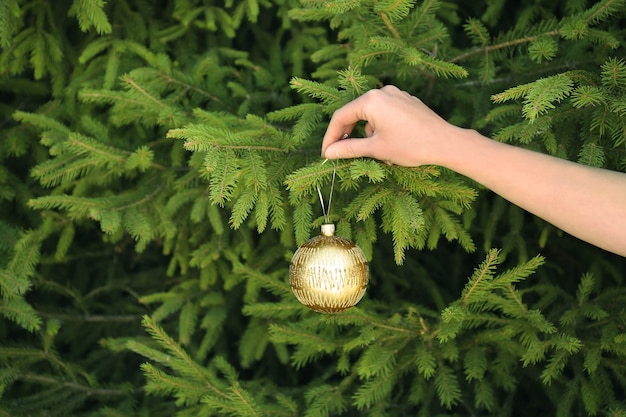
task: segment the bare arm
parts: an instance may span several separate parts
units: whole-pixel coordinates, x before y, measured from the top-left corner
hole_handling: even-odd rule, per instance
[[[414,166],[433,164],[446,167],[477,181],[513,203],[544,219],[570,234],[604,249],[626,256],[626,174],[582,165],[547,155],[500,143],[487,138],[474,131],[453,126],[437,115],[418,99],[392,86],[388,86],[378,90],[372,90],[335,112],[323,140],[321,154],[329,159],[368,156],[401,166]],[[350,134],[358,120],[366,120],[366,138],[340,139],[346,134]]]

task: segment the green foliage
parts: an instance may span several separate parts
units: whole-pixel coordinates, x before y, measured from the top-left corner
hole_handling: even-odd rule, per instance
[[[371,89],[391,82],[419,97],[451,121],[505,141],[590,165],[623,171],[626,166],[626,64],[623,58],[625,1],[494,1],[487,4],[435,0],[243,1],[62,1],[7,0],[0,2],[0,275],[0,416],[241,416],[558,415],[626,415],[625,259],[586,246],[456,174],[438,167],[401,168],[365,158],[328,162],[318,156],[327,120],[336,109]],[[292,252],[325,222],[318,195],[329,196],[334,179],[330,218],[340,234],[361,246],[370,262],[370,287],[358,307],[325,316],[308,310],[295,301],[287,280]]]

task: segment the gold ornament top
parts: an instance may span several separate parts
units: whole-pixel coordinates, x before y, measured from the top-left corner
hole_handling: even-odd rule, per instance
[[[331,223],[326,223],[321,226],[321,231],[322,235],[327,236],[334,236],[335,230],[335,225]]]
[[[363,296],[367,288],[369,271],[367,261],[361,249],[351,241],[334,235],[335,226],[331,223],[322,225],[321,230],[322,234],[311,239],[300,246],[295,252],[290,265],[290,285],[297,299],[302,303],[313,310],[320,312],[338,312],[351,307],[358,303]]]

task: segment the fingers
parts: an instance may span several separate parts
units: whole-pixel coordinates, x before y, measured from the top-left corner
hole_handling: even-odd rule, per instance
[[[380,89],[371,90],[334,112],[323,139],[321,152],[322,156],[331,159],[370,156],[368,150],[371,150],[371,140],[359,139],[346,139],[359,121],[366,121],[365,131],[368,138],[374,135],[376,128],[376,113],[370,114],[371,109],[375,112],[377,107],[380,111],[381,103],[393,96],[408,94],[393,86],[385,86]]]
[[[362,120],[362,100],[357,99],[347,104],[339,109],[334,113],[328,126],[322,142],[322,147],[321,154],[325,157],[327,148],[332,144],[343,139],[345,137],[350,135],[354,127],[358,121]]]
[[[330,159],[343,159],[363,157],[370,156],[371,139],[359,138],[349,138],[333,142],[324,151],[323,157]]]

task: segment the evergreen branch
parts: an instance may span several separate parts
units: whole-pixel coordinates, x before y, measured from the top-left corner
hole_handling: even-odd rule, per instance
[[[34,126],[44,131],[51,131],[66,135],[71,133],[70,129],[59,121],[40,113],[32,113],[21,111],[15,111],[13,114],[13,118],[21,123]]]
[[[398,31],[393,25],[390,19],[380,6],[378,0],[373,0],[374,9],[379,12],[378,13],[385,26],[393,36],[394,38],[398,39],[402,38]],[[397,0],[396,4],[400,4],[401,2]]]
[[[20,237],[20,233],[17,228],[13,225],[9,223],[4,221],[0,221],[0,250],[6,251],[8,253],[13,252],[14,248]]]
[[[267,152],[288,153],[292,152],[289,149],[269,146],[265,145],[232,145],[214,144],[209,145],[217,149],[234,150],[258,151]],[[199,142],[195,142],[189,139],[185,141],[185,148],[189,150],[195,150],[200,149]]]
[[[145,89],[138,84],[134,79],[129,76],[123,76],[123,82],[134,89],[134,90],[138,92],[149,100],[156,104],[159,107],[167,107],[160,99],[155,96],[151,94]]]
[[[231,199],[237,183],[238,185],[240,169],[237,163],[237,159],[232,152],[222,152],[220,160],[214,162],[222,165],[214,168],[215,174],[210,177],[210,199],[213,204],[217,204],[221,207],[224,207],[225,203]]]
[[[403,57],[405,62],[409,65],[423,68],[432,72],[438,76],[453,76],[461,78],[468,76],[467,70],[461,66],[434,58],[429,55],[423,53],[414,48],[405,48],[403,51]]]
[[[495,44],[482,46],[469,50],[450,59],[448,62],[452,63],[464,60],[479,54],[483,54],[487,55],[492,52],[502,49],[513,47],[518,45],[531,43],[541,38],[561,36],[563,32],[559,29],[544,31],[544,32],[515,39],[505,41]],[[591,24],[596,23],[619,9],[623,5],[623,0],[606,0],[595,5],[585,13],[583,14],[585,24]]]
[[[386,55],[395,53],[393,51],[385,50],[371,49],[363,48],[357,52],[353,53],[353,57],[364,65],[374,58],[378,56]]]
[[[166,334],[148,315],[143,317],[142,323],[151,335],[164,347],[171,352],[186,365],[187,369],[191,371],[190,376],[195,376],[198,380],[203,382],[210,390],[222,397],[227,398],[227,394],[223,392],[208,379],[201,367],[192,360],[185,351]],[[184,371],[182,368],[180,371]]]
[[[100,162],[87,158],[81,159],[73,155],[60,155],[53,159],[48,160],[39,164],[32,169],[32,175],[45,187],[51,187],[70,182],[75,179],[89,173],[91,169],[97,167]]]
[[[136,105],[137,107],[141,107],[146,104],[141,101],[119,91],[99,90],[88,89],[84,89],[79,92],[79,96],[83,101],[88,102],[102,102],[110,104],[123,101],[132,104]]]
[[[461,400],[461,389],[458,380],[456,376],[449,367],[442,363],[440,363],[435,378],[434,382],[437,393],[438,396],[442,405],[449,409],[459,401]]]
[[[398,350],[387,347],[380,344],[377,344],[372,346],[363,353],[356,367],[356,371],[360,377],[368,379],[372,377],[383,376],[392,371],[396,365]]]
[[[525,96],[524,103],[522,110],[522,114],[532,123],[538,116],[555,107],[554,102],[559,102],[568,97],[573,88],[573,82],[570,77],[564,74],[557,75],[540,79],[532,83],[532,87]]]
[[[106,0],[74,0],[68,12],[69,16],[77,17],[80,29],[84,32],[88,31],[93,26],[100,35],[109,34],[112,32],[112,26],[108,19],[106,14],[103,9],[106,3]]]
[[[571,353],[565,350],[560,350],[553,354],[548,361],[548,364],[541,373],[540,378],[543,383],[547,385],[550,385],[554,379],[558,378],[563,372],[571,355]]]
[[[309,388],[305,393],[306,407],[306,414],[302,417],[326,416],[330,416],[336,413],[340,413],[346,409],[346,402],[343,396],[343,390],[339,387],[325,384]],[[294,413],[293,415],[298,415]]]
[[[482,285],[484,280],[492,278],[494,268],[500,262],[499,255],[499,251],[495,249],[491,249],[488,253],[486,258],[475,272],[463,291],[463,295],[462,300],[464,303],[468,302],[474,291]]]
[[[5,270],[0,270],[0,293],[4,299],[9,299],[23,294],[27,291],[30,286],[30,281],[26,278],[10,272]]]
[[[167,73],[159,70],[158,74],[161,79],[170,84],[174,84],[179,85],[183,87],[188,91],[192,91],[197,93],[211,100],[219,103],[223,105],[227,105],[222,99],[215,95],[214,95],[207,91],[202,89],[195,85],[185,82],[184,81],[174,77]]]
[[[472,40],[483,48],[487,46],[490,41],[490,37],[488,32],[486,28],[480,20],[471,18],[464,26],[465,31]]]
[[[290,80],[290,86],[299,92],[307,94],[311,97],[320,99],[328,106],[333,108],[338,106],[344,102],[344,98],[336,89],[318,82],[307,80],[299,77],[295,77]]]
[[[422,24],[426,25],[427,18],[435,14],[440,6],[440,0],[424,0],[419,6],[416,12],[418,16],[413,22],[411,29],[408,34],[407,38],[414,38],[414,31],[420,28]]]
[[[399,368],[395,372],[391,372],[383,376],[376,378],[370,380],[361,385],[353,397],[357,409],[361,410],[381,401],[389,395],[395,384],[399,376]]]
[[[227,401],[221,398],[216,398],[209,396],[205,396],[202,400],[203,404],[205,404],[208,409],[213,410],[219,410],[219,415],[229,415],[238,417],[241,415],[237,413],[241,411],[234,403],[230,397]]]
[[[314,346],[317,351],[331,352],[335,350],[337,346],[334,342],[329,341],[317,334],[303,330],[294,325],[288,325],[270,324],[269,329],[271,340],[275,342],[295,344],[304,344]]]
[[[128,340],[122,339],[122,343],[123,349],[131,351],[148,359],[148,360],[164,364],[171,364],[174,360],[172,355],[160,351],[155,348],[149,347],[142,341],[131,339]],[[122,350],[122,348],[118,348],[117,350]]]
[[[261,303],[257,302],[253,304],[248,304],[244,306],[242,311],[244,315],[264,319],[285,319],[302,313],[301,305],[295,302],[290,304],[284,303]]]
[[[488,363],[486,355],[483,346],[477,345],[473,345],[469,350],[465,356],[464,361],[464,369],[467,381],[470,382],[473,380],[479,381],[483,379]]]
[[[16,279],[25,280],[33,276],[35,270],[40,258],[40,251],[42,238],[40,232],[36,230],[32,230],[27,232],[19,239],[14,248],[14,254],[8,265],[8,271],[16,276]]]
[[[588,302],[588,299],[594,289],[595,284],[595,280],[592,274],[586,272],[582,277],[578,287],[576,295],[579,307],[581,307]]]
[[[398,265],[402,264],[405,250],[414,243],[415,235],[420,232],[424,224],[423,213],[419,204],[411,194],[406,192],[397,192],[397,196],[393,199],[388,199],[382,207],[382,224],[384,232],[391,232],[394,246],[394,254],[395,260]]]
[[[535,35],[526,36],[521,38],[505,41],[495,44],[475,48],[460,54],[448,60],[449,63],[454,63],[465,60],[479,54],[487,54],[499,50],[533,42],[540,38],[548,36],[560,36],[560,30],[552,30]]]
[[[145,388],[147,393],[162,394],[173,394],[178,398],[179,402],[188,405],[195,404],[201,400],[203,396],[207,395],[207,388],[211,388],[189,378],[180,378],[168,374],[148,363],[145,363],[140,366],[146,377],[149,381]]]
[[[258,417],[260,417],[264,414],[259,413],[253,405],[252,400],[246,393],[237,386],[230,389],[240,401],[240,402],[244,404],[249,412],[247,415]],[[240,413],[237,414],[240,415]]]
[[[350,66],[345,69],[338,72],[338,81],[339,85],[343,87],[347,90],[351,91],[357,96],[364,94],[369,88],[369,80],[363,75],[358,67]]]
[[[147,194],[143,193],[143,189],[140,189],[132,193],[128,193],[128,196],[133,195],[141,195],[144,197],[122,205],[114,205],[112,208],[118,211],[123,211],[132,208],[138,207],[150,202],[165,188],[167,184],[163,181],[159,181],[160,178],[156,177],[149,178],[148,182],[158,181],[158,185],[152,191]],[[125,199],[128,197],[126,196],[119,196]]]
[[[135,315],[131,314],[125,315],[104,315],[90,314],[78,315],[57,313],[38,311],[39,315],[44,318],[65,321],[91,323],[127,323],[138,322],[142,319],[142,315]]]
[[[76,366],[66,363],[60,359],[54,351],[48,350],[44,350],[37,348],[22,348],[0,347],[0,360],[4,362],[14,361],[18,359],[24,359],[35,362],[42,361],[46,361],[60,370],[63,370],[66,376],[76,383],[77,377]],[[86,377],[85,373],[79,369],[78,371],[81,375]]]
[[[545,263],[545,258],[539,255],[537,255],[529,260],[510,269],[502,273],[495,278],[492,283],[492,287],[495,288],[507,289],[511,284],[519,281],[529,276]]]
[[[359,221],[362,221],[368,218],[395,194],[394,190],[389,188],[378,186],[373,187],[369,187],[366,189],[349,204],[345,211],[348,218],[355,218]]]
[[[4,300],[0,299],[0,314],[13,321],[25,329],[32,332],[39,329],[41,325],[41,319],[33,307],[20,297],[21,298],[15,298]]]
[[[14,378],[27,382],[34,382],[45,385],[49,385],[71,390],[83,392],[90,396],[103,397],[128,396],[132,393],[132,390],[126,389],[104,388],[89,386],[75,382],[66,381],[62,379],[58,379],[53,377],[40,374],[27,373],[25,374],[19,374]]]
[[[68,135],[67,144],[72,148],[72,152],[81,155],[98,155],[121,164],[125,162],[124,155],[130,155],[130,152],[122,151],[115,148],[103,145],[91,139],[73,132]]]
[[[18,28],[18,23],[22,13],[20,6],[17,0],[7,0],[0,3],[0,47],[3,49],[7,49],[11,46],[11,42],[13,39],[14,34]]]
[[[623,58],[618,59],[613,57],[604,62],[601,66],[601,79],[604,84],[612,88],[617,88],[626,84],[626,63]]]
[[[325,321],[333,321],[338,320],[352,322],[369,325],[369,326],[383,329],[395,332],[405,333],[409,335],[415,335],[415,329],[395,326],[376,319],[358,308],[353,308],[349,310],[336,315],[327,315],[322,318]]]
[[[272,293],[276,295],[283,295],[291,293],[291,289],[288,284],[280,280],[275,279],[253,267],[238,262],[233,265],[233,272],[246,276],[255,280]]]
[[[415,363],[419,372],[423,375],[426,380],[430,379],[436,372],[437,367],[437,363],[435,357],[432,352],[432,345],[430,339],[427,343],[421,343],[416,351],[414,364]]]
[[[331,175],[335,169],[339,173],[342,169],[350,167],[350,162],[343,164],[328,164],[325,166],[319,164],[301,168],[294,172],[288,175],[284,182],[288,190],[292,193],[294,197],[299,198],[313,190],[315,186],[320,185],[322,179],[326,178]]]
[[[516,290],[515,289],[512,284],[509,284],[507,288],[508,288],[509,293],[519,307],[525,314],[529,312],[526,306],[518,295]]]
[[[598,3],[594,5],[583,14],[586,24],[594,24],[598,23],[618,11],[622,8],[624,4],[624,0],[606,0]]]

